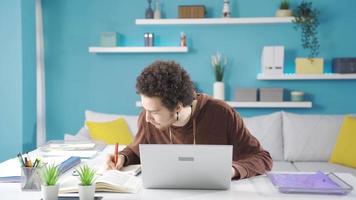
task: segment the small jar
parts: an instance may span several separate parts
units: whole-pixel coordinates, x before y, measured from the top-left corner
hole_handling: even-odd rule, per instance
[[[300,91],[292,91],[291,94],[291,101],[303,101],[304,97],[304,92]]]

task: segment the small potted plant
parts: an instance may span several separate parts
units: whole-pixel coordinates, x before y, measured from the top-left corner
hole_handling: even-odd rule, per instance
[[[295,16],[293,21],[296,30],[301,29],[301,37],[302,47],[309,50],[308,58],[296,58],[296,74],[323,74],[323,58],[316,58],[319,54],[319,50],[320,46],[317,34],[318,34],[317,29],[319,25],[318,15],[319,17],[319,11],[313,7],[311,2],[302,1],[295,11]]]
[[[57,200],[58,198],[59,185],[57,183],[59,178],[59,174],[58,167],[53,164],[54,165],[49,165],[44,168],[42,172],[42,180],[43,184],[42,187],[43,199],[46,200]]]
[[[214,98],[224,100],[224,95],[225,97],[224,90],[224,84],[223,79],[225,70],[227,63],[227,58],[222,56],[220,53],[217,53],[211,57],[211,62],[214,72],[215,76],[214,91]]]
[[[287,0],[281,0],[281,2],[279,8],[276,12],[276,17],[288,17],[292,16],[292,11],[290,9],[289,1]]]
[[[92,200],[94,199],[95,191],[95,185],[94,183],[95,179],[95,175],[96,171],[94,170],[87,166],[89,165],[85,165],[81,167],[80,166],[79,170],[76,170],[78,174],[80,179],[79,190],[79,198],[82,200]]]

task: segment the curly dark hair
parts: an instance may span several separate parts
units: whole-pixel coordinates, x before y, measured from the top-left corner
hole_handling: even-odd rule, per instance
[[[177,63],[173,61],[155,61],[143,70],[136,80],[136,87],[137,93],[150,97],[157,97],[161,98],[163,105],[172,111],[176,107],[179,102],[186,106],[191,104],[195,96],[195,89],[193,83],[190,78],[189,74]]]

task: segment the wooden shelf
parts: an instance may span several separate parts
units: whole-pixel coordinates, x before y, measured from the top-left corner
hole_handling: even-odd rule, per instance
[[[216,25],[237,24],[269,24],[288,23],[292,23],[293,18],[295,17],[250,17],[248,18],[205,18],[183,19],[136,19],[136,25],[194,25],[200,24],[203,25]]]
[[[289,101],[279,102],[239,102],[227,101],[226,103],[232,107],[237,108],[311,108],[312,106],[312,102],[293,102]],[[136,103],[136,107],[140,107],[142,106],[140,101],[137,101]]]
[[[184,53],[188,52],[188,47],[89,47],[89,52],[92,53]]]
[[[272,75],[267,75],[259,73],[257,77],[257,80],[335,80],[352,79],[356,79],[356,74],[343,74],[329,73],[317,75],[306,75],[292,74]]]

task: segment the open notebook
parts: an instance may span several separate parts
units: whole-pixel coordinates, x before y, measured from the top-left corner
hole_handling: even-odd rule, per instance
[[[115,170],[107,170],[101,175],[97,175],[96,181],[96,187],[95,192],[109,192],[130,193],[135,193],[139,190],[141,186],[141,182],[138,178],[127,173]],[[78,192],[78,185],[80,182],[78,176],[70,176],[60,181],[60,186],[59,193],[74,193]]]

